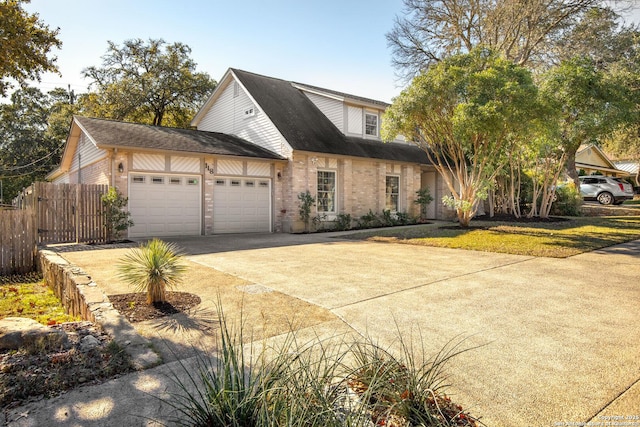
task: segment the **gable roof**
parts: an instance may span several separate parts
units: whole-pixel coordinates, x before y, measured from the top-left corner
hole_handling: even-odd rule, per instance
[[[427,164],[430,163],[425,152],[416,146],[400,143],[383,143],[377,140],[346,136],[341,132],[297,86],[323,91],[361,102],[378,105],[384,108],[389,104],[316,87],[265,76],[236,69],[229,69],[247,90],[294,150],[359,157]]]
[[[99,148],[126,148],[159,150],[206,154],[260,158],[284,160],[284,158],[266,149],[236,136],[214,132],[209,132],[186,129],[163,127],[109,120],[75,116],[74,121],[86,132]]]

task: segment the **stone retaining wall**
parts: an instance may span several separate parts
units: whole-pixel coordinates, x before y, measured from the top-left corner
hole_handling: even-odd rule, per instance
[[[151,350],[149,340],[139,335],[128,320],[115,309],[106,295],[84,270],[71,264],[56,252],[49,250],[39,250],[37,257],[37,266],[48,286],[51,287],[69,314],[79,316],[83,319],[99,324],[121,346],[132,356],[134,365],[140,370],[160,363],[159,356]]]
[[[85,320],[96,322],[96,316],[100,317],[103,310],[115,310],[104,293],[98,288],[89,275],[80,268],[71,264],[55,252],[48,250],[40,250],[37,259],[37,266],[47,284],[54,292],[70,315],[78,316]]]

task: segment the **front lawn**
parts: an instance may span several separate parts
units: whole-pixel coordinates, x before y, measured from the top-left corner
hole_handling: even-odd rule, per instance
[[[465,229],[451,223],[408,228],[379,230],[353,234],[352,238],[430,246],[536,256],[562,258],[634,240],[640,239],[640,216],[628,216],[624,217],[588,217],[572,218],[566,221],[552,222],[522,223],[473,220],[470,227]]]

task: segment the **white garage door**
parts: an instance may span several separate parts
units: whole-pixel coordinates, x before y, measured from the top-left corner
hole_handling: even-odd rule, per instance
[[[213,199],[213,233],[271,232],[271,210],[270,179],[242,178],[216,178],[214,182]]]
[[[155,174],[139,174],[131,173],[129,179],[129,209],[131,217],[135,224],[129,231],[129,237],[144,237],[190,235],[201,235],[201,185],[199,176],[186,176]]]

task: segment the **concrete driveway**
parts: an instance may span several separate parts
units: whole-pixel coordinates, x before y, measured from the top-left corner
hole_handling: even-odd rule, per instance
[[[449,392],[455,401],[478,416],[489,426],[546,426],[595,424],[617,419],[639,423],[640,408],[640,240],[567,259],[552,259],[393,244],[341,240],[339,235],[327,233],[315,235],[242,235],[171,239],[187,249],[189,259],[329,309],[356,330],[393,348],[400,333],[404,338],[422,336],[426,353],[433,356],[449,342],[460,343],[461,348],[479,347],[453,358],[448,370]]]

